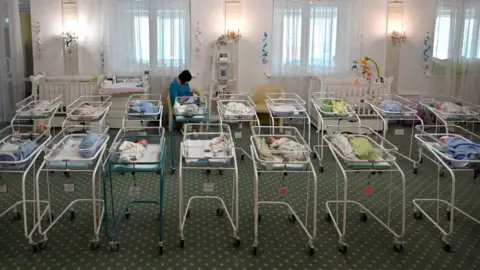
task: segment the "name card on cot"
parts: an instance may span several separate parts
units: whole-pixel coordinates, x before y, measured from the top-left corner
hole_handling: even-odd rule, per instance
[[[141,188],[136,186],[133,186],[129,188],[129,196],[139,196],[141,191]]]
[[[68,183],[64,184],[64,192],[67,193],[71,193],[75,192],[75,187],[74,183]]]
[[[241,139],[242,137],[242,132],[241,131],[239,132],[234,132],[234,137],[237,139]]]
[[[204,183],[203,186],[203,192],[206,193],[214,193],[214,183],[208,182],[209,183]]]
[[[240,122],[239,125],[240,130],[243,126],[243,123]]]

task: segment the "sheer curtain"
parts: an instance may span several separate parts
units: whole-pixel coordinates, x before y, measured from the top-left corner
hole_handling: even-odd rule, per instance
[[[440,80],[438,94],[451,95],[476,103],[480,103],[480,94],[474,86],[480,84],[480,1],[476,0],[438,0],[436,21],[435,23],[432,74]]]
[[[0,28],[1,32],[0,37],[0,122],[10,121],[15,111],[15,103],[21,101],[25,96],[25,76],[23,52],[23,48],[21,38],[21,34],[19,8],[19,4],[18,0],[0,0]]]
[[[359,45],[361,41],[360,36],[361,15],[360,0],[325,0],[320,3],[308,3],[308,1],[296,2],[292,0],[274,0],[274,20],[273,24],[271,68],[272,82],[281,85],[288,91],[298,91],[305,99],[308,88],[308,75],[338,75],[350,72],[353,60],[359,59],[360,54]]]
[[[165,76],[175,76],[188,65],[190,30],[190,5],[189,0],[103,0],[103,7],[105,72],[127,73],[149,71],[152,75]]]

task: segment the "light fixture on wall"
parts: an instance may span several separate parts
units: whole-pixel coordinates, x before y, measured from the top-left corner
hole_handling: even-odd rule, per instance
[[[395,45],[400,44],[406,41],[407,39],[406,31],[404,30],[403,32],[393,31],[391,35],[392,44]]]
[[[225,0],[225,34],[228,34],[227,35],[232,32],[236,32],[238,35],[240,31],[241,13],[241,9],[240,0]]]
[[[76,36],[75,32],[71,32],[71,31],[69,32],[64,32],[63,31],[62,36],[64,47],[67,53],[70,54],[72,53],[75,47],[75,46],[78,42],[78,36]]]

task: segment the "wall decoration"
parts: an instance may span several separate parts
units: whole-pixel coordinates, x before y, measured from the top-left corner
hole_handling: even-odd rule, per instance
[[[422,66],[425,75],[428,75],[430,68],[430,51],[432,50],[432,46],[430,45],[431,35],[430,37],[430,32],[427,32],[424,41],[424,47],[425,45],[423,52],[423,62],[424,62]]]
[[[40,35],[41,30],[40,29],[40,23],[37,21],[36,23],[32,24],[32,31],[33,51],[33,55],[34,59],[41,59],[42,55],[42,49]]]
[[[268,59],[268,36],[267,32],[264,32],[263,36],[262,55],[262,63],[264,64],[268,64],[269,60]]]
[[[200,27],[200,23],[198,21],[197,24],[195,32],[195,36],[196,42],[195,51],[197,60],[200,60],[200,54],[203,42],[202,43],[201,36],[202,32]]]
[[[240,40],[241,36],[239,29],[237,32],[233,31],[227,30],[226,34],[224,34],[217,38],[216,43],[217,47],[225,46],[232,43],[236,43]]]
[[[78,41],[78,36],[73,32],[65,32],[61,34],[63,39],[65,49],[68,54],[72,54],[76,45]]]

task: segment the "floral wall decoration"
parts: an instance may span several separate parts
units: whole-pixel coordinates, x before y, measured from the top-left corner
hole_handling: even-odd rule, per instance
[[[217,47],[220,47],[225,46],[232,43],[236,43],[240,40],[241,36],[241,35],[238,30],[237,32],[234,31],[227,31],[227,33],[222,35],[219,37],[217,39],[216,43]]]
[[[262,63],[264,64],[268,64],[269,61],[268,56],[268,36],[267,32],[265,32],[263,33],[262,46]]]
[[[200,60],[200,54],[203,43],[201,39],[202,32],[200,27],[200,23],[198,21],[196,26],[195,33],[195,37],[196,43],[195,47],[196,59],[199,60]]]

